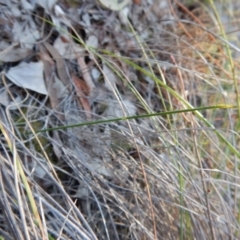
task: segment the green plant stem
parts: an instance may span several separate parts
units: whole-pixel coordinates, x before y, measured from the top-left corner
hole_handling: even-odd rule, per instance
[[[168,115],[173,114],[183,113],[187,112],[191,112],[196,113],[196,111],[200,111],[210,109],[225,108],[223,109],[236,108],[236,106],[232,105],[221,104],[217,104],[217,105],[201,107],[188,109],[174,110],[173,111],[161,112],[147,114],[130,116],[126,117],[115,118],[109,119],[105,119],[93,121],[88,121],[86,122],[69,125],[59,126],[60,127],[49,128],[35,131],[37,132],[35,133],[44,132],[58,130],[70,128],[86,126],[113,122],[124,121],[133,119],[137,119],[151,117]]]

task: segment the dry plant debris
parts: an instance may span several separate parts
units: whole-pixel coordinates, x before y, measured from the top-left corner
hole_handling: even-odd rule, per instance
[[[0,239],[117,239],[239,239],[239,170],[237,166],[240,162],[217,137],[213,129],[207,129],[203,122],[191,113],[102,124],[37,133],[42,129],[103,119],[108,119],[185,108],[184,101],[196,106],[234,102],[233,81],[225,48],[225,43],[219,36],[219,30],[214,21],[213,13],[201,1],[167,0],[132,0],[114,1],[106,0],[70,1],[60,0],[42,1],[0,1],[0,66],[1,70],[0,97],[1,146],[0,161]],[[219,110],[214,113],[206,111],[203,115],[217,127],[221,127],[222,134],[236,146],[239,142],[232,120],[236,113]],[[26,189],[29,184],[33,197],[34,205]],[[171,94],[165,86],[170,87],[177,94]],[[33,211],[36,203],[38,213]],[[235,61],[236,70],[239,64]]]

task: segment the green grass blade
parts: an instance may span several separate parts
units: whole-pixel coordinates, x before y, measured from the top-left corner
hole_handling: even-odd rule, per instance
[[[137,115],[124,117],[108,119],[97,120],[95,121],[91,121],[80,123],[70,125],[66,125],[52,128],[49,128],[36,131],[39,132],[44,132],[58,130],[70,128],[86,126],[94,125],[99,124],[114,122],[129,120],[136,119],[152,117],[169,115],[172,114],[176,114],[180,113],[191,112],[195,113],[196,111],[200,111],[210,109],[225,108],[223,109],[235,108],[237,107],[233,105],[219,104],[217,105],[209,106],[194,108],[184,109],[171,111],[154,113],[149,114]]]

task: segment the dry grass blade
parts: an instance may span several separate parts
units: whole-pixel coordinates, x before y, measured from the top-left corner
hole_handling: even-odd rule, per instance
[[[34,215],[37,226],[39,226],[41,231],[42,231],[42,239],[47,239],[44,233],[41,220],[38,211],[31,189],[26,176],[23,170],[21,163],[21,161],[11,140],[12,139],[3,125],[1,123],[0,128],[1,130],[9,148],[13,155],[14,156],[15,155],[14,159],[13,166],[15,170],[15,188],[17,192],[17,201],[20,207],[20,211],[21,219],[23,223],[24,227],[25,238],[30,240],[30,237],[28,232],[27,227],[25,216],[25,214],[23,210],[23,203],[20,194],[19,186],[18,185],[20,184],[18,174],[20,175],[23,185],[27,193],[28,198],[33,215]]]
[[[237,107],[237,76],[239,72],[240,49],[238,45],[239,33],[235,31],[238,27],[237,1],[230,1],[232,5],[225,6],[225,1],[215,1],[215,10],[221,15],[213,14],[211,6],[198,0],[188,1],[184,0],[124,1],[130,3],[120,10],[111,11],[108,6],[103,7],[96,1],[69,1],[55,0],[36,3],[32,1],[6,1],[0,7],[0,69],[2,76],[0,84],[0,239],[9,240],[17,239],[82,240],[107,240],[214,239],[240,239],[239,178],[240,140]],[[40,92],[40,82],[45,82],[46,90]],[[235,33],[231,35],[224,34],[226,29]],[[16,69],[14,80],[11,74]]]

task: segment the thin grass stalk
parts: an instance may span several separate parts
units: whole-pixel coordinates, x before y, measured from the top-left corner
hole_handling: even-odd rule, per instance
[[[229,45],[225,43],[225,45],[227,53],[231,68],[232,75],[234,83],[236,96],[238,111],[238,119],[240,119],[240,94],[238,88],[239,87],[238,80],[236,77],[235,68],[234,63],[232,58],[232,54],[231,54]],[[234,173],[236,177],[235,178],[235,184],[236,184],[234,188],[234,210],[232,211],[235,213],[233,214],[238,216],[238,220],[240,217],[240,213],[239,209],[237,212],[237,197],[238,193],[237,184],[237,179],[238,163],[236,158],[234,159],[235,163]],[[217,20],[218,24],[220,28],[220,31],[224,39],[227,41],[227,37],[220,18],[217,10],[213,1],[214,0],[208,0],[213,10],[215,16]],[[240,125],[240,121],[238,120],[236,125],[235,127],[236,131],[239,131]]]

